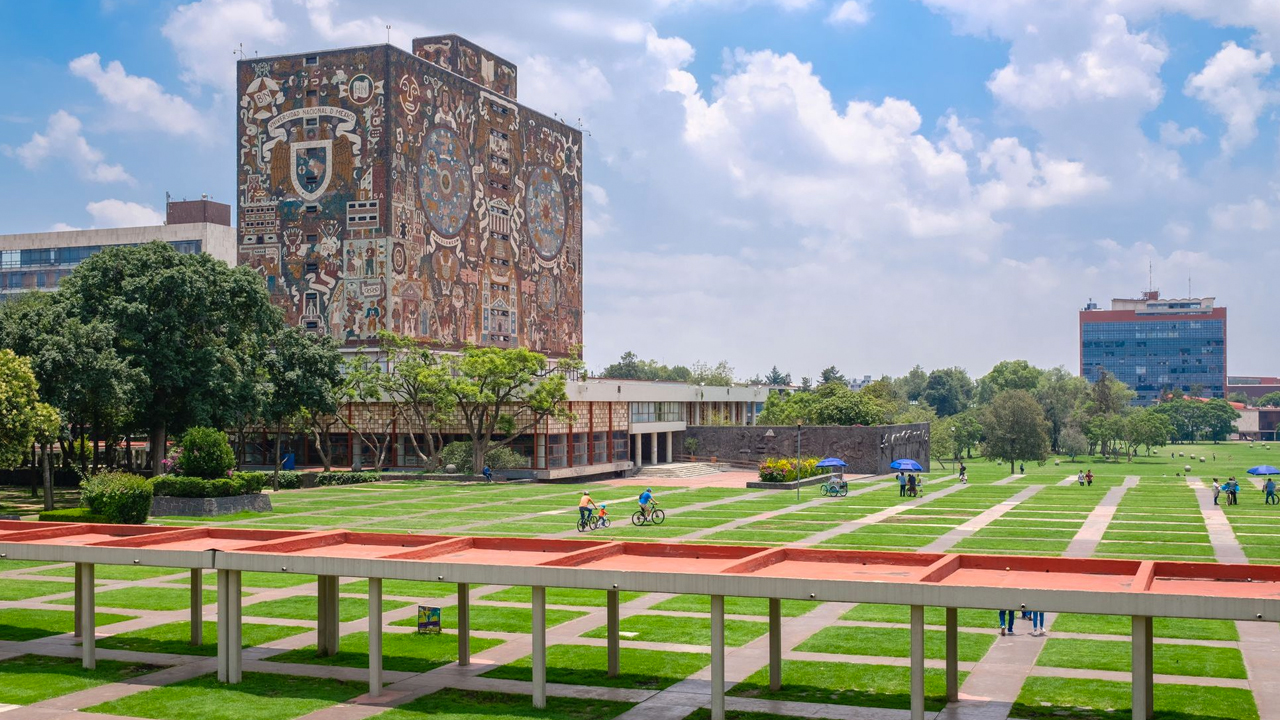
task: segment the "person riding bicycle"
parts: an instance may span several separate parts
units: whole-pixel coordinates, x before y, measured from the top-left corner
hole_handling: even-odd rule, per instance
[[[641,493],[638,499],[639,506],[642,513],[645,518],[648,518],[654,501],[654,497],[650,488],[646,488],[644,492]]]
[[[588,491],[583,491],[578,507],[580,514],[580,522],[584,523],[587,522],[591,514],[591,510],[598,508],[591,499]]]
[[[601,504],[598,509],[598,513],[597,514],[600,521],[603,522],[607,520],[608,515],[607,508],[607,504]]]

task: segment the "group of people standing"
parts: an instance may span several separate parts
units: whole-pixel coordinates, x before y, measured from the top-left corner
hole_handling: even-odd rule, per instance
[[[1077,478],[1079,486],[1092,486],[1093,476],[1091,469],[1086,472],[1081,470],[1078,474]]]
[[[1047,631],[1044,626],[1045,620],[1045,613],[1041,611],[1021,610],[1023,620],[1031,620],[1033,628],[1031,632],[1031,636],[1040,636],[1047,635]],[[1014,635],[1014,621],[1019,611],[1007,610],[998,610],[1000,636]]]
[[[1225,493],[1226,499],[1225,505],[1237,505],[1240,485],[1233,475],[1226,481],[1220,484],[1217,478],[1213,478],[1213,505],[1220,505],[1219,498]],[[1264,499],[1264,504],[1280,504],[1280,498],[1276,493],[1276,485],[1274,479],[1268,477],[1263,487]]]
[[[901,470],[897,475],[900,491],[900,497],[916,497],[919,492],[917,487],[923,483],[913,474],[904,474]]]

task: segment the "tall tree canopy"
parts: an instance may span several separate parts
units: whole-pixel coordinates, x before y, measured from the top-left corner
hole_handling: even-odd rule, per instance
[[[935,410],[939,416],[945,417],[957,414],[967,409],[973,396],[973,383],[965,370],[958,367],[933,370],[929,375],[920,398]]]
[[[1025,360],[1014,360],[998,362],[989,373],[978,381],[977,402],[986,405],[1001,391],[1018,389],[1032,391],[1036,388],[1044,374],[1043,370],[1035,367]]]
[[[834,366],[829,366],[821,371],[819,378],[819,385],[837,384],[847,386],[848,382],[844,375]]]
[[[145,378],[137,393],[133,417],[151,431],[152,468],[157,467],[165,452],[167,433],[197,425],[230,426],[240,411],[235,399],[247,397],[242,385],[258,380],[245,369],[283,322],[279,312],[271,305],[260,277],[249,267],[233,268],[205,253],[181,254],[166,243],[154,242],[138,246],[109,248],[86,259],[62,284],[57,293],[69,316],[87,324],[99,321],[115,328],[113,343],[116,353]]]
[[[1050,452],[1048,424],[1039,405],[1027,390],[1007,390],[997,395],[986,409],[983,425],[985,440],[983,444],[984,454],[994,460],[1009,463],[1012,475],[1016,463],[1022,461],[1044,461]]]
[[[9,349],[0,350],[0,468],[10,468],[18,466],[28,455],[34,442],[38,439],[43,443],[48,441],[46,436],[57,421],[56,413],[50,406],[39,401],[38,384],[28,359],[20,357]]]
[[[769,373],[764,378],[765,384],[772,385],[791,385],[791,375],[788,373],[781,373],[775,364]]]

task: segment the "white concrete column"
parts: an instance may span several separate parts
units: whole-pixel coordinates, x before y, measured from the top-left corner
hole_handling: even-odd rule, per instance
[[[639,434],[632,435],[635,441],[635,451],[633,455],[633,465],[637,470],[643,467],[643,436]]]
[[[335,655],[339,648],[339,622],[338,577],[321,575],[317,577],[317,654],[321,657],[327,657]]]
[[[657,431],[650,433],[651,441],[651,464],[656,465],[660,463],[659,454],[658,434]]]
[[[547,700],[546,683],[546,602],[545,587],[535,585],[532,589],[532,670],[533,692],[533,706],[538,709],[545,709]]]
[[[217,642],[217,680],[224,683],[228,681],[228,675],[227,671],[230,652],[228,642],[229,610],[227,576],[229,571],[223,570],[216,570],[217,596],[217,622],[216,626]]]
[[[666,462],[674,462],[673,431],[667,431],[665,440],[666,444]]]
[[[954,608],[946,608],[946,619],[945,623],[946,637],[945,665],[946,681],[946,695],[948,703],[958,701],[958,610]]]
[[[606,624],[607,632],[607,676],[616,677],[620,671],[620,621],[619,590],[607,590],[607,620]]]
[[[693,425],[701,425],[702,415],[702,402],[697,400],[694,404]]]
[[[369,694],[373,697],[378,697],[382,690],[383,645],[382,628],[382,578],[368,578],[368,653],[369,675]]]
[[[233,684],[239,683],[242,675],[241,668],[242,641],[241,632],[241,572],[234,570],[217,570],[217,600],[218,616],[217,629],[218,681]]]
[[[76,572],[80,587],[77,602],[81,615],[81,624],[82,664],[85,669],[91,670],[96,668],[96,629],[95,606],[95,566],[91,563],[76,563]]]
[[[911,624],[910,631],[910,704],[911,720],[924,720],[925,704],[925,689],[924,606],[914,605],[910,609]]]
[[[466,666],[470,664],[470,601],[469,596],[470,590],[469,583],[458,583],[457,588],[457,602],[456,606],[457,618],[458,646],[458,666]]]
[[[711,720],[725,720],[725,638],[724,615],[724,597],[720,595],[710,595],[711,635]]]
[[[193,568],[190,572],[190,645],[199,647],[203,642],[202,614],[203,600],[203,571],[199,568]]]
[[[768,607],[769,657],[769,682],[771,690],[776,691],[781,688],[782,662],[781,619],[781,601],[777,598],[770,598]]]
[[[1132,720],[1150,720],[1153,716],[1153,624],[1152,617],[1132,616]]]

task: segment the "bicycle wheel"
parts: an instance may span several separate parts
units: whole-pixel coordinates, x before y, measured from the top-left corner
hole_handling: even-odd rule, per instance
[[[848,491],[847,487],[841,489],[839,495],[840,497],[844,497],[848,495]]]
[[[598,525],[602,528],[608,528],[612,522],[608,518],[601,518]]]
[[[599,525],[599,518],[595,516],[591,516],[589,519],[589,530],[595,530]]]
[[[651,521],[655,524],[662,524],[665,519],[665,513],[660,509],[655,509],[651,514]]]
[[[643,525],[645,521],[643,513],[640,511],[635,511],[631,517],[632,522],[635,526],[639,526]]]
[[[580,519],[577,523],[576,527],[578,532],[584,532],[586,529],[586,521]]]
[[[821,495],[825,497],[826,496],[828,496],[829,492],[828,493],[828,488],[825,484],[820,487]]]

